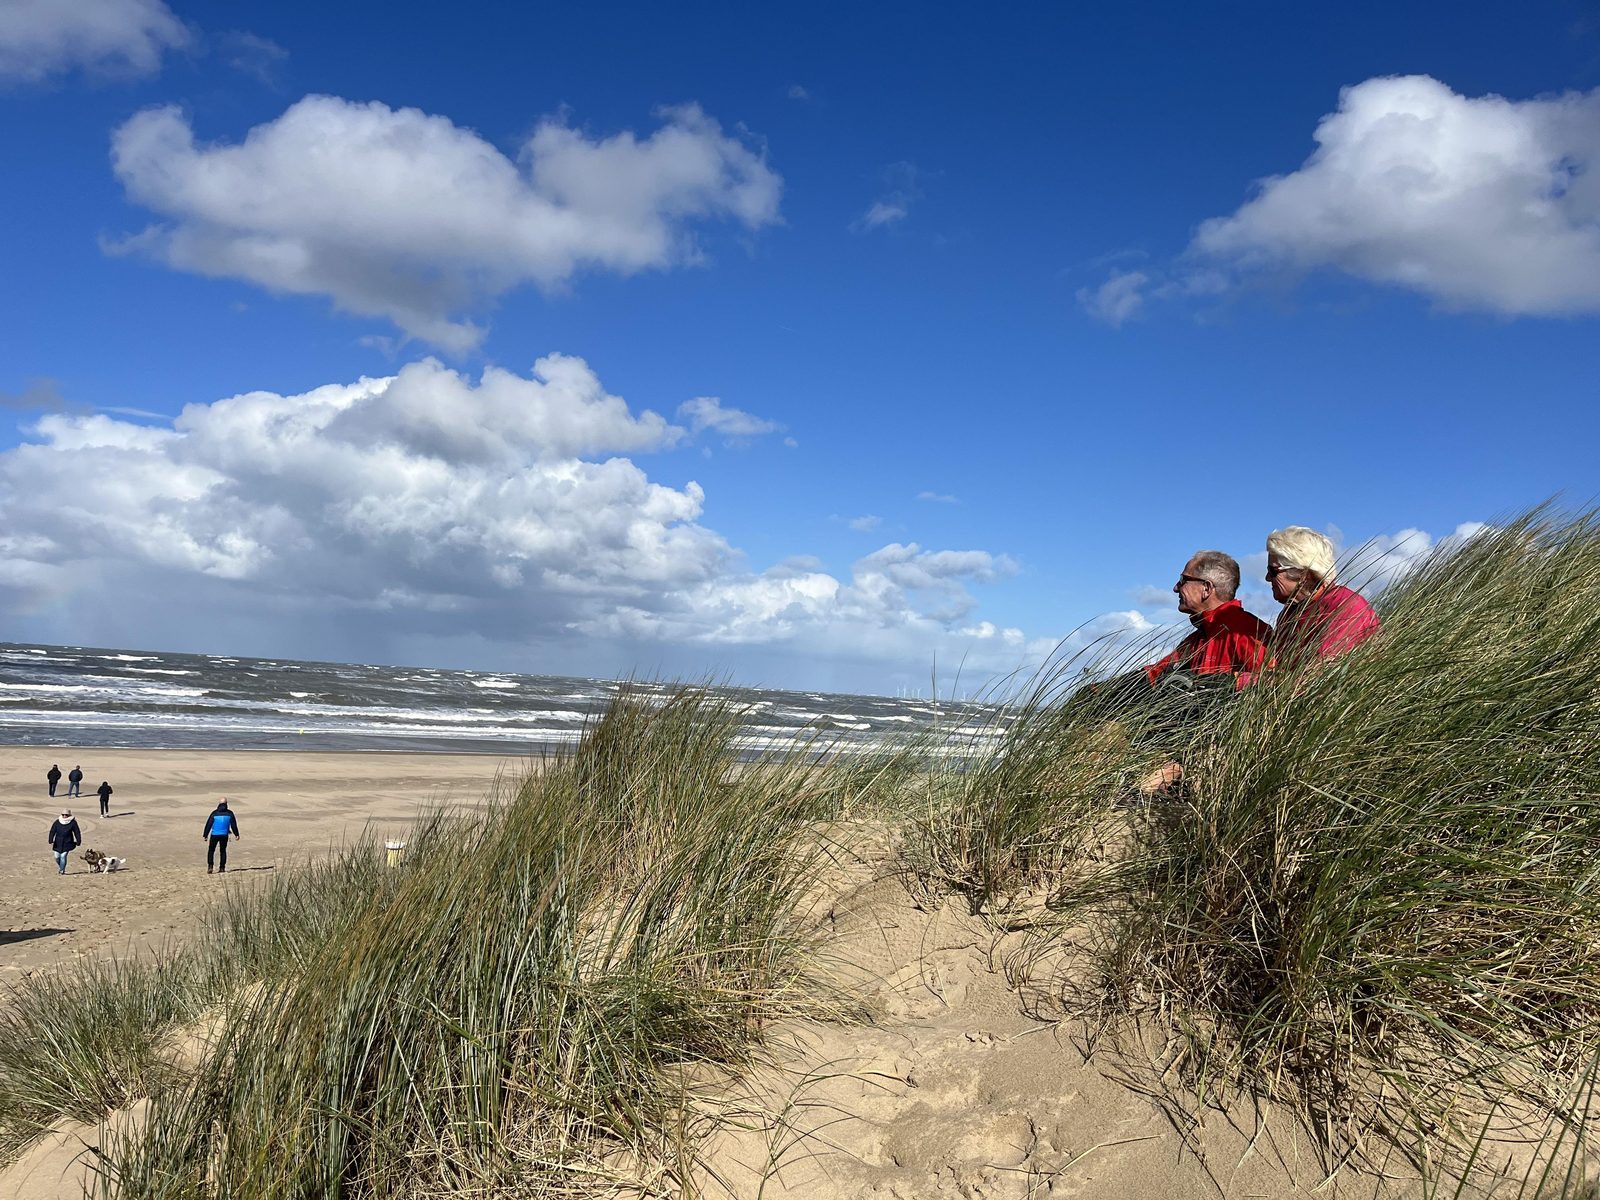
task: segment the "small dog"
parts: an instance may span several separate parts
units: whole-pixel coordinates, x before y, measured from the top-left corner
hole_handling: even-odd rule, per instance
[[[94,849],[86,849],[81,856],[93,873],[110,873],[122,869],[126,863],[126,858],[105,855]]]

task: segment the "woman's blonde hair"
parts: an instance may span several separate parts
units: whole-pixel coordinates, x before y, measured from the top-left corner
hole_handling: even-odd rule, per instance
[[[1282,566],[1311,572],[1324,582],[1333,582],[1336,572],[1335,552],[1331,540],[1321,533],[1304,526],[1289,526],[1269,533],[1266,542],[1268,556],[1276,557]]]

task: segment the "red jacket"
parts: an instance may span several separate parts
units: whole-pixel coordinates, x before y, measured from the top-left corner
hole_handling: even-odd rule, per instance
[[[1185,637],[1173,651],[1158,662],[1144,668],[1153,685],[1167,669],[1178,668],[1197,674],[1239,673],[1257,671],[1266,657],[1266,643],[1272,635],[1272,628],[1242,607],[1238,599],[1233,599],[1208,612],[1190,616],[1195,631]]]

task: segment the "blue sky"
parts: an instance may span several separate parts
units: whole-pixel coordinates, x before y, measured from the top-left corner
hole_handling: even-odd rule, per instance
[[[1080,626],[1140,629],[1172,618],[1165,590],[1192,549],[1216,545],[1249,562],[1272,527],[1305,523],[1391,552],[1386,569],[1456,531],[1560,493],[1577,503],[1594,496],[1600,215],[1600,15],[1587,4],[1470,5],[1218,6],[547,6],[441,12],[436,6],[19,0],[0,9],[0,517],[0,597],[8,638],[602,674],[710,672],[777,686],[886,691],[926,685],[935,659],[983,675],[1023,662]]]

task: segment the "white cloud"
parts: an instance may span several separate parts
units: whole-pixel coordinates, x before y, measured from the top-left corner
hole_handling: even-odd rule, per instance
[[[802,102],[806,102],[812,99],[811,93],[804,86],[797,84],[791,84],[787,90],[787,97],[791,100]]]
[[[184,24],[159,0],[7,0],[0,4],[0,80],[35,82],[78,66],[94,72],[122,75],[149,75],[158,70],[165,51],[185,47],[192,40]]]
[[[909,206],[905,202],[879,200],[872,204],[860,219],[860,227],[868,230],[896,223],[904,219],[909,213]]]
[[[959,500],[957,496],[925,490],[917,494],[917,500],[924,502],[948,504],[958,504]]]
[[[1245,272],[1261,268],[1330,269],[1419,292],[1446,307],[1513,315],[1569,315],[1600,311],[1600,90],[1517,101],[1498,96],[1466,97],[1428,76],[1374,78],[1342,91],[1338,110],[1322,119],[1314,134],[1318,148],[1298,170],[1262,181],[1257,195],[1232,215],[1203,222],[1191,246],[1193,253]]]
[[[782,430],[782,426],[775,422],[754,416],[737,408],[725,406],[716,397],[697,397],[681,404],[675,415],[687,424],[691,432],[696,435],[709,431],[720,436],[728,443],[733,444]]]
[[[231,31],[219,37],[219,44],[228,65],[239,72],[249,75],[269,86],[277,85],[279,73],[289,57],[287,50],[271,39],[246,31]]]
[[[865,533],[875,531],[882,523],[881,516],[870,514],[846,519],[846,524],[852,531]]]
[[[690,226],[701,219],[730,219],[752,230],[777,221],[781,181],[756,149],[724,133],[718,123],[694,105],[662,110],[663,126],[642,140],[629,131],[596,140],[554,118],[543,120],[512,159],[472,131],[417,110],[309,95],[237,143],[198,144],[187,118],[173,106],[143,111],[113,135],[112,165],[131,199],[167,220],[107,248],[146,254],[172,267],[208,276],[240,278],[277,292],[326,295],[348,312],[386,317],[406,332],[456,352],[477,344],[484,330],[463,316],[524,282],[556,290],[585,268],[629,273],[703,261]]]
[[[1008,557],[981,551],[927,551],[916,545],[891,544],[855,562],[847,582],[820,570],[805,571],[789,565],[759,574],[730,574],[683,589],[653,611],[622,603],[599,612],[575,627],[591,636],[649,642],[692,643],[707,647],[751,646],[786,647],[798,654],[875,661],[917,671],[938,658],[974,654],[973,664],[989,671],[1013,669],[1021,659],[1017,647],[1004,640],[986,647],[965,622],[976,603],[967,588],[968,583],[994,581],[1014,573],[1017,567]]]
[[[1407,528],[1393,534],[1378,535],[1349,550],[1342,550],[1340,557],[1339,580],[1370,595],[1375,595],[1408,573],[1433,552],[1447,553],[1488,529],[1488,525],[1477,521],[1459,524],[1452,533],[1439,540],[1421,529]],[[1336,529],[1329,532],[1338,543],[1342,541]]]
[[[883,172],[884,191],[852,225],[854,232],[865,232],[899,223],[909,215],[912,204],[923,196],[920,183],[922,174],[915,165],[908,162],[890,164]]]
[[[54,413],[38,418],[26,443],[0,453],[0,599],[13,636],[103,644],[267,649],[267,653],[424,657],[418,647],[471,638],[482,655],[539,669],[600,670],[600,645],[614,647],[626,667],[692,654],[684,670],[714,670],[776,654],[797,674],[823,672],[831,662],[863,663],[850,682],[922,677],[935,656],[992,671],[1014,668],[1034,642],[976,618],[973,586],[1005,580],[1018,568],[1005,554],[889,544],[859,559],[845,575],[830,574],[815,558],[793,557],[754,572],[720,534],[700,523],[705,496],[698,484],[658,485],[627,455],[670,450],[688,433],[655,413],[631,411],[580,359],[551,354],[527,377],[490,367],[475,381],[430,359],[408,364],[392,376],[320,387],[298,395],[252,392],[187,407],[164,428],[94,415]]]
[[[1118,327],[1139,314],[1145,303],[1144,291],[1152,278],[1144,271],[1114,272],[1099,288],[1080,288],[1075,294],[1080,306],[1092,316],[1114,327]]]
[[[1177,599],[1171,588],[1152,585],[1141,585],[1132,590],[1132,598],[1141,609],[1162,608],[1174,608]]]

